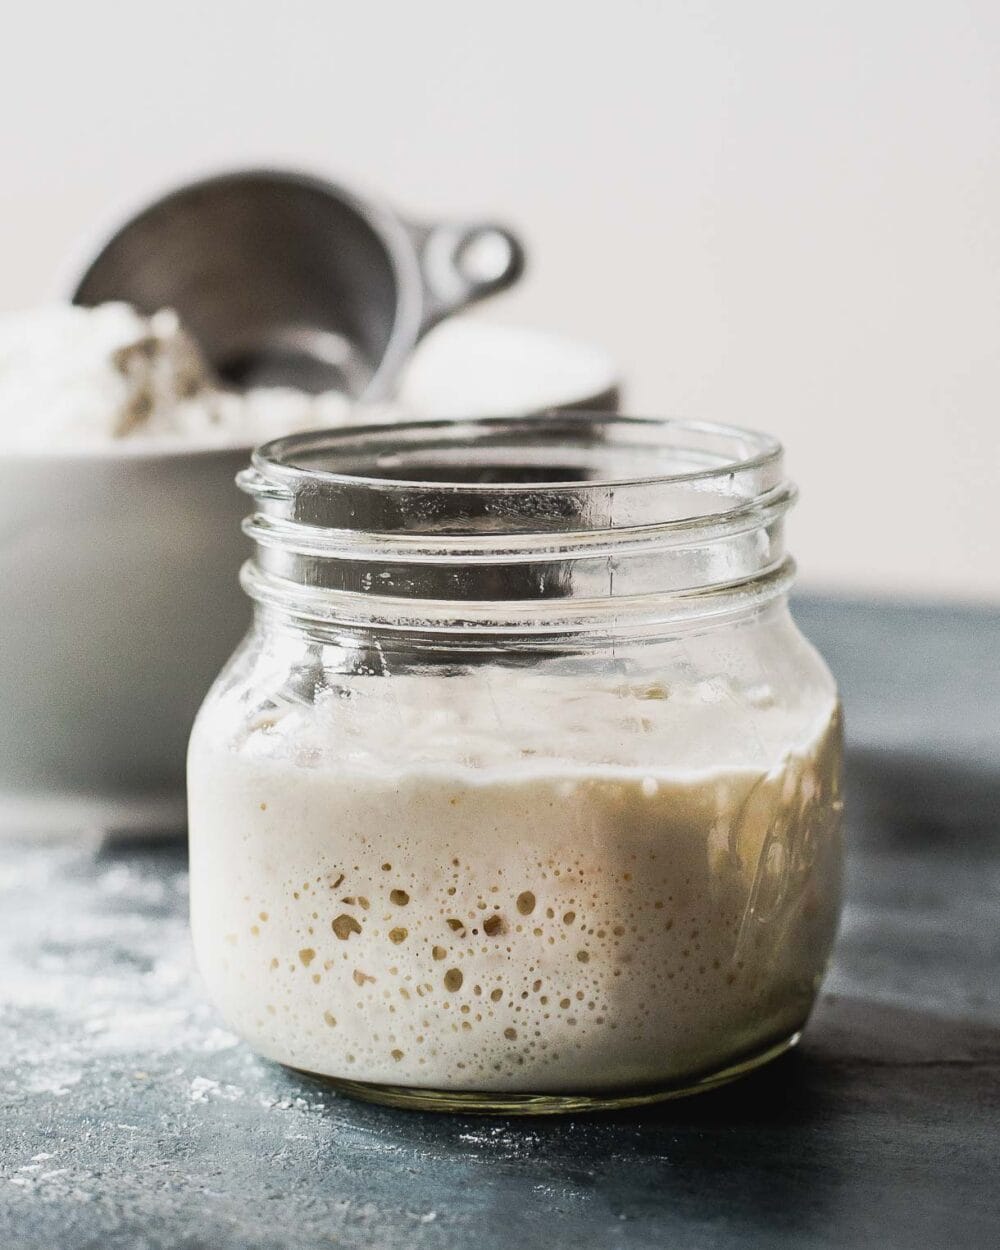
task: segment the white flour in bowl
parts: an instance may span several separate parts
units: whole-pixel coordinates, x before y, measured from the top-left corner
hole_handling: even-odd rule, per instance
[[[607,406],[617,389],[617,372],[606,354],[591,346],[522,327],[499,326],[473,318],[449,318],[418,345],[400,380],[397,398],[392,403],[361,404],[334,390],[317,396],[292,388],[268,387],[237,393],[220,388],[197,344],[170,308],[146,317],[122,302],[86,309],[63,303],[0,316],[0,450],[34,453],[114,450],[138,452],[215,447],[247,448],[276,437],[303,430],[396,420],[405,416],[466,417],[519,413],[566,405]]]
[[[116,444],[250,445],[297,430],[342,424],[358,409],[345,396],[332,392],[317,397],[293,389],[269,388],[238,394],[218,388],[198,347],[172,310],[164,309],[147,318],[124,303],[110,303],[91,309],[68,305],[53,305],[0,317],[0,433],[7,450],[62,451]],[[365,419],[374,419],[376,414],[364,408]]]

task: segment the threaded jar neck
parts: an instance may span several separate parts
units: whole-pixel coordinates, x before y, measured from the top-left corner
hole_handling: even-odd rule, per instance
[[[308,619],[381,628],[545,633],[586,631],[611,622],[622,628],[741,610],[787,590],[794,568],[784,549],[783,519],[797,492],[784,476],[780,443],[763,434],[721,425],[590,413],[555,413],[532,417],[396,423],[296,435],[263,445],[237,480],[256,505],[244,528],[255,544],[255,555],[244,571],[244,586],[259,603]]]

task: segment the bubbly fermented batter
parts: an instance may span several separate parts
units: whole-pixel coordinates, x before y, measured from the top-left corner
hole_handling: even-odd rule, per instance
[[[665,765],[561,764],[521,744],[518,761],[484,759],[473,742],[453,766],[410,764],[394,772],[358,763],[348,732],[328,756],[292,734],[300,749],[284,750],[281,724],[264,719],[238,741],[226,741],[208,725],[195,730],[190,765],[192,904],[196,951],[204,976],[230,1023],[264,1054],[306,1070],[353,1080],[449,1090],[549,1092],[627,1089],[693,1077],[791,1036],[804,1024],[829,953],[839,904],[839,721],[834,705],[807,738],[763,767],[744,764],[686,771]],[[645,705],[654,716],[667,714],[655,698]]]

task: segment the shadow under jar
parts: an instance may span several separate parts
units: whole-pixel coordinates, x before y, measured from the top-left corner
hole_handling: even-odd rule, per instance
[[[189,759],[192,924],[197,957],[210,991],[229,1023],[266,1057],[331,1080],[350,1094],[399,1106],[528,1113],[631,1105],[709,1088],[774,1057],[797,1040],[815,998],[834,937],[840,902],[840,718],[833,678],[791,620],[786,599],[794,568],[783,547],[783,517],[795,497],[774,439],[732,427],[590,414],[409,424],[299,435],[265,445],[239,480],[257,507],[246,528],[257,547],[242,580],[255,605],[255,624],[205,700],[192,735]]]

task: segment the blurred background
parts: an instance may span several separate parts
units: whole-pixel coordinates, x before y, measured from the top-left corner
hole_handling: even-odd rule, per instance
[[[567,332],[610,349],[626,380],[626,411],[691,415],[764,427],[783,438],[803,494],[791,531],[804,582],[811,589],[1000,601],[996,535],[1000,526],[1000,7],[995,0],[883,0],[712,2],[512,0],[483,16],[457,0],[354,4],[301,0],[272,5],[182,0],[158,11],[92,0],[86,6],[27,5],[0,51],[0,102],[4,115],[0,308],[16,308],[65,291],[66,276],[98,226],[166,185],[220,167],[267,161],[317,170],[382,196],[411,216],[508,219],[530,245],[530,270],[522,285],[475,316]]]

